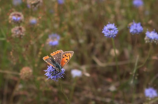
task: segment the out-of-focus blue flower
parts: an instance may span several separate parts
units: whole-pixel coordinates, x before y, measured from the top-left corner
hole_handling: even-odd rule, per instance
[[[151,98],[157,97],[158,95],[157,96],[157,91],[154,89],[150,87],[151,88],[146,88],[145,91],[145,96]]]
[[[109,24],[111,23],[108,24],[105,26],[104,27],[102,31],[102,32],[104,35],[105,36],[108,38],[112,38],[116,37],[116,36],[118,32],[118,30],[114,24]]]
[[[22,2],[22,0],[12,0],[13,5],[16,6],[21,4]]]
[[[135,7],[139,7],[143,5],[143,1],[141,0],[133,0],[133,4]]]
[[[74,70],[71,70],[71,74],[73,78],[77,77],[81,77],[82,75],[82,71],[76,69],[72,69]]]
[[[50,41],[49,44],[51,46],[55,46],[59,44],[58,40],[53,40],[55,41]]]
[[[133,34],[138,34],[142,32],[143,30],[143,26],[142,28],[141,23],[135,23],[133,20],[133,22],[129,28],[130,29],[130,33]]]
[[[57,46],[59,44],[60,36],[57,34],[52,34],[50,35],[49,36],[49,37],[47,41],[47,45],[48,44],[51,46]]]
[[[146,36],[150,39],[154,40],[154,39],[158,40],[158,34],[154,31],[156,30],[149,32],[151,31],[148,31],[146,32]]]
[[[44,74],[49,78],[47,79],[51,79],[55,81],[58,81],[58,79],[63,77],[63,74],[65,74],[65,69],[61,69],[61,71],[59,72],[55,70],[52,66],[48,66],[47,70],[43,70],[47,73]]]
[[[24,21],[24,17],[22,13],[18,12],[12,12],[9,16],[9,21],[13,23],[20,23]]]
[[[37,23],[37,19],[35,18],[30,18],[30,22],[29,20],[30,24],[35,25]]]
[[[64,4],[65,0],[58,0],[59,5],[60,4]]]
[[[157,44],[158,42],[158,34],[154,31],[156,30],[149,32],[151,31],[148,31],[146,32],[146,36],[145,39],[146,43],[152,43],[153,42]]]
[[[56,34],[53,34],[49,35],[50,40],[51,39],[55,39],[59,40],[60,38],[60,36],[59,35],[55,33]]]
[[[12,20],[17,22],[21,20],[21,17],[13,16],[12,15]]]

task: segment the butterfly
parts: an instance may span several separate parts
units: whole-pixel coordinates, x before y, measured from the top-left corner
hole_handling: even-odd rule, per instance
[[[55,68],[55,72],[56,71],[59,73],[63,67],[67,64],[72,57],[74,53],[73,51],[67,51],[63,52],[63,50],[58,50],[50,54],[52,57],[47,56],[43,57],[43,59],[46,63],[50,65],[54,68]]]

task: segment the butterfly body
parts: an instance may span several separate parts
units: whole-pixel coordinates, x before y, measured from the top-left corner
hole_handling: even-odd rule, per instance
[[[62,68],[61,65],[52,58],[50,58],[52,62],[52,65],[55,67],[56,71],[60,72]]]
[[[47,56],[43,57],[43,60],[54,68],[55,68],[55,70],[59,73],[63,67],[67,64],[73,55],[74,52],[72,51],[67,51],[63,52],[62,50],[58,50],[50,54],[52,57]]]

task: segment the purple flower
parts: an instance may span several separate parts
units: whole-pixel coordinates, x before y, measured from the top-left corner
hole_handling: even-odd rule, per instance
[[[64,4],[65,0],[58,0],[59,5],[60,4]]]
[[[71,70],[71,73],[73,78],[77,77],[81,77],[82,75],[82,71],[76,69],[72,69],[74,70]]]
[[[157,97],[158,95],[157,96],[157,91],[154,89],[150,87],[151,88],[146,88],[145,91],[145,96],[151,98]]]
[[[60,36],[57,34],[52,34],[50,35],[49,36],[49,37],[47,41],[47,45],[48,44],[51,46],[57,46],[59,44]]]
[[[102,32],[104,35],[105,36],[108,38],[112,38],[116,37],[116,36],[118,32],[118,30],[114,24],[109,24],[111,23],[108,24],[105,26],[104,27],[102,31]]]
[[[16,6],[21,4],[22,2],[22,0],[12,0],[13,5]]]
[[[129,28],[130,29],[130,33],[133,34],[140,34],[143,30],[143,26],[142,28],[141,23],[135,23],[133,20],[133,22]]]
[[[56,71],[56,69],[51,66],[48,66],[47,70],[43,70],[47,73],[44,74],[49,78],[46,79],[51,79],[55,81],[58,81],[58,79],[63,77],[63,74],[65,74],[65,69],[61,69],[61,71],[60,72]]]
[[[157,41],[158,39],[158,34],[154,31],[156,30],[149,32],[148,30],[146,33],[146,37],[147,37],[152,40],[156,39]]]
[[[55,33],[56,34],[53,34],[49,35],[50,40],[51,39],[55,39],[59,40],[60,38],[60,36],[59,35]]]
[[[49,45],[51,46],[55,46],[59,44],[58,40],[53,40],[55,41],[49,41]]]
[[[30,18],[29,22],[31,23],[29,24],[35,25],[37,23],[37,19],[35,18]]]
[[[17,22],[21,20],[21,17],[13,16],[12,15],[12,20]]]
[[[133,4],[135,7],[139,7],[143,5],[143,1],[141,0],[133,0]]]
[[[156,43],[157,45],[158,41],[158,34],[154,31],[156,30],[150,32],[148,31],[147,30],[146,35],[145,39],[146,43]]]
[[[22,13],[18,12],[12,12],[9,16],[9,21],[13,23],[20,23],[24,21],[24,17]]]

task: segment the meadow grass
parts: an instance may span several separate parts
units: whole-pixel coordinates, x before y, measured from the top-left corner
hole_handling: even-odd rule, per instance
[[[154,30],[158,32],[157,6],[158,2],[157,0],[144,0],[144,5],[138,8],[132,5],[132,0],[65,0],[64,4],[60,4],[55,0],[43,0],[42,5],[35,10],[28,8],[26,0],[23,0],[22,4],[16,6],[12,4],[12,0],[0,0],[0,48],[1,46],[0,55],[0,104],[80,104],[158,104],[158,97],[150,98],[145,96],[144,92],[146,88],[151,87],[157,90],[158,88],[158,84],[156,80],[158,75],[158,71],[157,44],[153,43],[145,43],[145,34],[147,30],[152,31]],[[65,71],[64,77],[56,81],[49,79],[48,81],[45,74],[48,64],[43,61],[43,57],[55,51],[60,49],[64,51],[74,51],[74,55],[68,64],[64,67]],[[25,27],[25,35],[21,37],[13,37],[12,34],[11,29],[20,24],[9,23],[9,15],[13,12],[21,12],[24,17],[24,21],[19,25]],[[102,32],[104,26],[109,23],[114,23],[118,29],[118,33],[115,38],[112,39],[106,38]],[[133,21],[140,22],[143,28],[143,33],[132,35],[129,31],[129,26]],[[57,33],[60,37],[59,43],[55,46],[50,46],[47,42],[49,35]],[[74,69],[82,70],[82,76],[73,78],[70,71]],[[31,17],[36,18],[37,23],[33,25],[29,23]],[[27,66],[29,69],[24,70]]]

